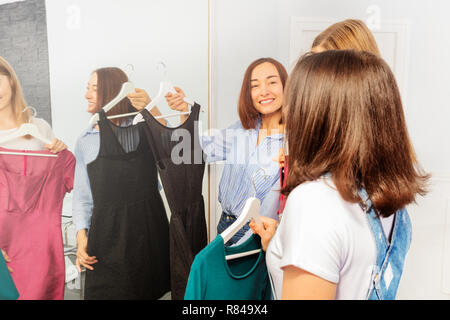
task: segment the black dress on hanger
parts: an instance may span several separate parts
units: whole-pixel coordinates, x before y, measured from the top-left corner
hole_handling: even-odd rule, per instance
[[[101,109],[99,122],[100,132],[100,148],[98,157],[87,166],[94,204],[88,240],[87,254],[97,257],[98,263],[93,265],[94,271],[86,270],[85,299],[105,299],[158,299],[170,290],[169,245],[169,235],[168,220],[158,188],[157,172],[154,158],[143,130],[144,124],[126,127],[116,126],[106,118],[105,112]]]
[[[141,111],[146,123],[145,130],[156,160],[158,169],[171,212],[170,225],[170,256],[172,300],[183,300],[191,265],[196,254],[207,245],[207,236],[204,201],[202,194],[202,183],[205,166],[203,154],[199,141],[197,121],[198,122],[200,107],[197,103],[192,108],[190,116],[183,124],[176,128],[169,128],[162,125],[145,109]]]

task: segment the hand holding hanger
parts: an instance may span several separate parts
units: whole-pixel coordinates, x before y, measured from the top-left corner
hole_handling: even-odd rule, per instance
[[[135,88],[135,92],[132,92],[127,95],[127,97],[134,108],[140,111],[146,107],[151,101],[151,100],[148,94],[145,90],[137,88]]]
[[[264,171],[264,178],[266,178],[265,170],[263,168],[259,168],[253,175],[252,179],[252,183],[254,190],[254,196],[249,198],[247,200],[243,209],[236,221],[234,223],[221,233],[224,243],[228,242],[233,236],[235,234],[250,220],[254,221],[257,224],[262,225],[260,213],[260,208],[261,202],[256,196],[257,191],[254,179],[256,175],[260,170]],[[259,249],[226,256],[227,260],[243,257],[254,254],[258,253],[262,250]]]
[[[66,149],[67,149],[67,145],[66,145],[60,140],[56,138],[49,144],[46,144],[44,147],[52,153],[58,153]]]
[[[10,134],[1,138],[0,141],[0,145],[4,144],[8,142],[28,135],[45,143],[45,148],[53,153],[57,153],[67,148],[67,146],[61,141],[55,138],[53,141],[51,141],[41,134],[37,126],[30,122],[21,125],[17,130]],[[7,151],[2,151],[1,154],[10,155],[26,155],[30,156],[53,157],[57,157],[56,155],[52,155],[36,153],[11,152]],[[36,109],[28,106],[23,112],[24,112],[30,109],[34,110],[34,115],[36,115]]]
[[[164,81],[160,83],[160,88],[158,93],[151,102],[146,108],[148,111],[152,110],[154,106],[155,106],[163,100],[167,94],[172,93],[172,94],[176,94],[176,92],[174,88],[171,83],[167,81]],[[137,124],[139,122],[144,121],[143,115],[139,113],[135,117],[133,121],[133,125]],[[158,119],[178,116],[181,114],[168,114],[170,115],[159,116],[154,118]],[[194,105],[194,102],[189,100],[185,97],[183,99],[187,104]],[[184,112],[184,114],[189,114],[189,112]]]
[[[176,111],[183,112],[187,112],[188,110],[188,103],[183,100],[185,98],[185,94],[183,90],[182,89],[178,87],[174,87],[176,93],[171,93],[169,92],[165,97],[168,104],[171,109]]]
[[[258,234],[260,237],[263,250],[266,251],[268,246],[276,231],[278,224],[279,223],[275,220],[267,217],[261,216],[260,218],[262,222],[262,225],[255,223],[255,221],[251,221],[249,225],[249,226],[252,230],[254,234]]]

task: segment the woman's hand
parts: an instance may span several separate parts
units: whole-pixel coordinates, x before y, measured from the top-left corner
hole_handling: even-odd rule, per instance
[[[258,234],[260,237],[263,250],[266,251],[268,246],[276,231],[277,225],[278,227],[278,223],[276,220],[266,217],[261,216],[260,218],[263,224],[262,226],[257,224],[256,222],[252,220],[249,225],[251,229],[252,229],[254,234]]]
[[[179,87],[174,87],[175,91],[177,92],[176,94],[168,93],[165,97],[168,104],[171,109],[174,110],[182,112],[187,112],[188,110],[188,105],[187,103],[183,101],[185,94],[182,89],[178,88]]]
[[[127,95],[127,96],[131,103],[133,107],[140,111],[147,107],[147,106],[151,101],[151,99],[145,90],[141,89],[135,88],[135,93],[131,93]],[[150,111],[151,114],[155,117],[160,116],[162,115],[157,106],[154,106]],[[168,122],[164,119],[158,119],[158,121],[162,124],[166,126]]]
[[[285,161],[284,150],[282,147],[279,151],[278,157],[276,157],[272,159],[274,162],[278,162],[280,168],[283,168],[284,166]]]
[[[135,88],[135,93],[131,93],[127,95],[127,96],[131,103],[133,107],[137,109],[139,111],[143,110],[151,101],[150,97],[149,96],[145,90],[137,88]]]
[[[77,236],[77,253],[76,266],[79,272],[81,272],[81,266],[84,266],[86,269],[93,270],[95,269],[90,265],[97,263],[99,261],[94,257],[90,257],[87,253],[87,246],[88,240],[85,229],[83,229],[78,231]]]
[[[4,250],[2,248],[1,252],[7,264],[8,263],[12,261],[10,259]],[[12,267],[11,269],[8,265],[7,267],[9,271],[10,272],[12,273],[13,272]]]
[[[67,149],[67,145],[65,145],[62,141],[55,138],[52,142],[51,144],[48,144],[44,146],[47,149],[51,152],[54,153],[58,153],[66,149]]]

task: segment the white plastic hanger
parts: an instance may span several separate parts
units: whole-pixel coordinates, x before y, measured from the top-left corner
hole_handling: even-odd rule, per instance
[[[150,103],[145,109],[146,109],[150,112],[151,109],[163,100],[168,93],[176,94],[177,93],[172,84],[168,81],[161,81],[159,91],[157,95]],[[172,117],[183,115],[190,114],[190,112],[181,112],[177,113],[166,115],[155,117],[155,119],[167,118]],[[145,121],[141,113],[138,113],[135,117],[133,121],[133,125],[135,125],[139,122]],[[195,103],[186,97],[182,100],[192,106]]]
[[[260,200],[256,196],[256,187],[254,182],[254,178],[256,174],[259,170],[264,170],[264,178],[266,179],[265,169],[261,168],[254,173],[252,179],[252,183],[255,193],[255,195],[247,200],[245,205],[241,213],[235,222],[220,234],[225,243],[229,241],[249,220],[253,219],[257,224],[262,225],[260,217]],[[226,256],[226,260],[234,259],[258,253],[262,250],[260,248],[255,250],[229,255]]]
[[[16,139],[22,137],[29,135],[41,141],[46,144],[50,144],[53,142],[43,136],[42,135],[36,125],[29,123],[23,123],[19,128],[19,129],[8,135],[0,138],[0,146],[8,142]],[[20,152],[0,151],[0,154],[7,155],[24,155],[31,156],[54,157],[58,156],[54,154],[50,154],[30,153]],[[24,112],[29,108],[33,108],[28,106],[23,112]]]
[[[130,93],[134,93],[135,89],[134,85],[130,82],[125,82],[122,86],[122,87],[119,93],[115,98],[102,108],[104,111],[106,113],[119,103],[122,100]],[[96,124],[99,120],[99,115],[97,112],[96,114],[92,116],[89,122],[91,125]],[[138,113],[136,111],[136,113],[117,115],[108,117],[108,119],[123,117],[127,116],[128,115],[133,115]]]

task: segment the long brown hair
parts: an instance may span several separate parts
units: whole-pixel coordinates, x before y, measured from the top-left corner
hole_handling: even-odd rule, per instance
[[[329,172],[338,191],[344,200],[355,203],[361,201],[358,192],[360,188],[364,187],[378,212],[386,217],[414,201],[417,194],[424,195],[428,175],[423,173],[416,161],[415,154],[408,134],[399,91],[393,74],[389,67],[382,59],[371,53],[351,50],[331,50],[320,53],[307,55],[298,61],[289,78],[285,94],[286,114],[286,128],[289,144],[289,171],[287,184],[282,193],[287,195],[299,184],[316,179]]]
[[[119,93],[123,83],[128,82],[128,78],[124,71],[115,67],[99,68],[92,73],[97,73],[97,104],[98,110],[114,99]],[[107,115],[110,116],[121,114],[130,113],[136,111],[131,104],[130,100],[126,98],[121,101],[115,107],[108,111]]]
[[[279,74],[282,84],[284,89],[288,77],[288,73],[282,64],[276,60],[272,58],[260,58],[251,63],[244,74],[244,78],[242,84],[238,106],[238,112],[242,125],[246,130],[255,128],[257,121],[260,116],[260,113],[256,109],[253,104],[251,93],[251,76],[253,71],[257,66],[266,62],[270,63],[275,66]]]
[[[313,42],[312,48],[316,47],[320,47],[326,50],[340,50],[351,49],[370,52],[380,57],[380,52],[378,46],[372,33],[363,21],[355,19],[348,19],[343,21],[333,24],[317,36]]]
[[[9,80],[11,87],[11,103],[17,124],[19,126],[30,121],[31,115],[31,110],[25,110],[27,107],[27,103],[24,97],[22,89],[20,83],[16,74],[14,70],[10,64],[2,57],[0,57],[0,74],[7,76]]]

